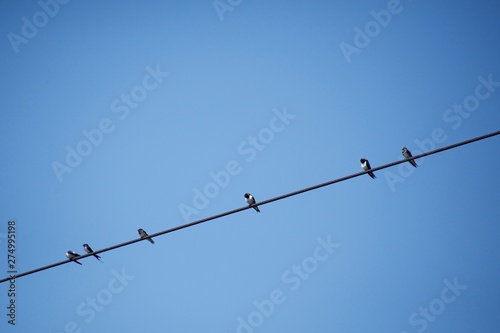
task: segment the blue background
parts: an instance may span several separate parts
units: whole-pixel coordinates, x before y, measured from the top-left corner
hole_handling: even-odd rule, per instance
[[[83,253],[82,244],[87,242],[96,250],[139,237],[136,230],[142,226],[149,234],[245,205],[243,194],[250,191],[259,201],[360,171],[359,159],[366,156],[374,167],[400,159],[403,145],[416,154],[498,130],[500,122],[500,4],[494,0],[437,2],[421,0],[383,1],[218,1],[127,1],[16,2],[11,0],[0,3],[1,110],[0,185],[0,276],[7,276],[7,220],[16,219],[16,270],[22,272],[65,259],[67,249]],[[498,332],[500,206],[498,191],[499,137],[493,138],[417,160],[417,170],[407,163],[377,172],[375,181],[366,175],[261,207],[261,213],[250,210],[156,238],[156,244],[141,242],[102,254],[103,264],[91,257],[82,260],[82,266],[71,263],[16,280],[16,326],[7,324],[8,283],[0,284],[1,332],[135,332],[140,331],[203,332]],[[67,166],[68,149],[83,152],[80,162]],[[95,134],[102,122],[108,122],[108,133]],[[58,177],[54,167],[58,163],[68,168]],[[329,241],[336,244],[329,252],[319,244]],[[82,132],[95,133],[93,145]],[[156,81],[149,72],[156,70],[162,73]],[[238,167],[225,174],[228,163]],[[133,96],[129,106],[121,99]],[[219,186],[210,176],[219,174]],[[206,199],[195,199],[199,190]],[[276,113],[290,117],[280,121]]]

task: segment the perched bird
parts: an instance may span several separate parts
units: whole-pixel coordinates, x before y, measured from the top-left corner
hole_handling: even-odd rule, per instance
[[[139,235],[144,239],[148,239],[153,245],[154,243],[154,242],[145,231],[141,228],[139,228],[138,231]]]
[[[371,167],[368,160],[364,158],[362,158],[360,159],[361,165],[361,167],[366,171],[371,169]],[[368,175],[373,179],[377,178],[376,177],[373,172],[368,172]]]
[[[87,243],[83,244],[83,247],[85,251],[89,254],[93,252],[94,252],[92,248],[87,244],[85,244]],[[95,254],[92,255],[97,259],[102,262],[99,255]]]
[[[246,203],[247,203],[252,207],[258,212],[261,212],[256,204],[255,198],[250,194],[249,193],[245,193],[244,195]]]
[[[83,265],[74,258],[76,258],[80,256],[79,254],[73,251],[70,250],[66,252],[66,254],[67,258],[75,262],[80,265]]]
[[[410,151],[405,147],[403,147],[402,150],[402,155],[407,159],[413,158],[412,157],[412,155]],[[417,167],[418,167],[417,163],[412,159],[408,161],[416,168]]]

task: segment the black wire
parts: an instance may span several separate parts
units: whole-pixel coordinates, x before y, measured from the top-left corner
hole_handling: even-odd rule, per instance
[[[367,173],[380,170],[416,159],[442,152],[451,149],[495,136],[500,134],[500,130],[492,133],[481,136],[454,144],[413,156],[412,158],[400,160],[367,170],[316,185],[262,201],[256,203],[260,206],[320,188],[360,176]],[[152,238],[193,226],[212,220],[217,219],[240,212],[254,207],[250,206],[245,206],[240,208],[225,212],[192,222],[168,229],[149,235]],[[58,266],[72,262],[72,260],[65,260],[28,271],[5,278],[1,279],[0,283],[32,274]],[[142,238],[138,238],[125,242],[121,243],[87,254],[77,257],[78,260],[101,253],[113,250],[122,247],[130,245],[134,243],[146,240]]]

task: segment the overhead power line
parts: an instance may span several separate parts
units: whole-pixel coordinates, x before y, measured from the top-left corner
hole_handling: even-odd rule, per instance
[[[365,171],[360,172],[346,176],[288,193],[256,203],[260,206],[264,205],[293,196],[317,189],[357,177],[365,174],[369,172],[373,172],[391,167],[399,164],[408,162],[408,160],[413,160],[438,153],[492,137],[500,134],[500,130],[492,133],[477,137],[447,146],[430,151],[414,156],[410,159],[404,159],[393,162]],[[196,221],[181,225],[149,235],[152,238],[183,229],[240,212],[241,211],[252,208],[252,205],[239,208],[201,219]],[[0,280],[1,283],[14,279],[29,275],[58,266],[72,262],[72,260],[65,260],[7,277]],[[148,239],[139,238],[121,243],[80,256],[76,259],[81,259],[101,253],[113,250],[139,242]]]

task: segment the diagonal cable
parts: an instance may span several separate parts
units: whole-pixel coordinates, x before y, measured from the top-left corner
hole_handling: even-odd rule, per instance
[[[440,148],[417,155],[409,159],[404,159],[396,161],[364,171],[346,176],[288,193],[256,203],[260,206],[264,205],[293,196],[351,179],[368,173],[388,168],[408,161],[439,153],[478,141],[486,139],[500,134],[500,130],[481,136],[477,137]],[[201,219],[196,221],[181,225],[149,235],[152,238],[190,227],[213,220],[237,213],[244,210],[252,208],[250,205],[239,208]],[[29,275],[65,264],[70,263],[72,260],[65,260],[7,277],[0,280],[1,283],[14,279]],[[85,258],[93,255],[117,249],[138,242],[146,240],[147,239],[137,238],[86,254],[78,257],[77,260]]]

